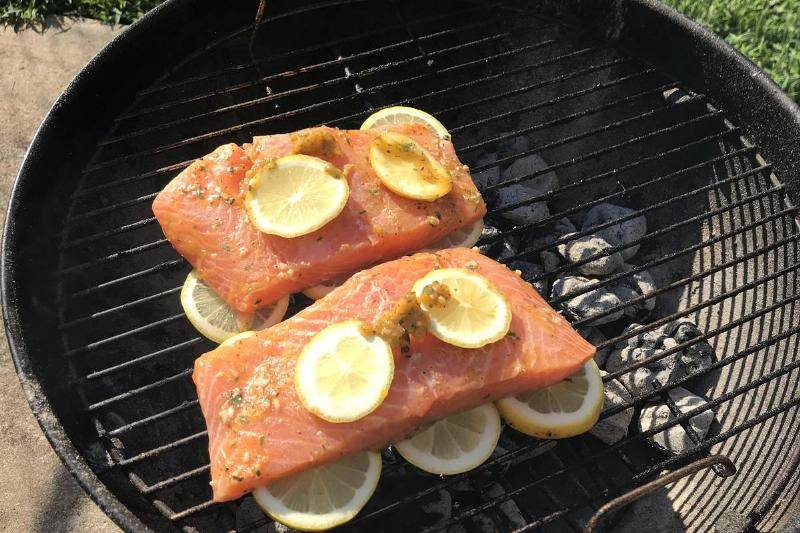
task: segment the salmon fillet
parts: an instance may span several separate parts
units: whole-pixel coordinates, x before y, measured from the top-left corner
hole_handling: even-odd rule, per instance
[[[285,476],[362,450],[377,449],[405,438],[422,425],[492,400],[551,385],[576,372],[595,353],[595,348],[585,340],[518,274],[473,250],[458,248],[434,253],[421,253],[395,260],[358,273],[334,291],[290,319],[229,346],[221,346],[196,360],[193,377],[208,430],[213,495],[216,501],[226,501]],[[317,332],[333,324],[350,319],[373,321],[397,304],[411,289],[416,280],[438,267],[469,268],[490,280],[509,299],[512,309],[511,336],[479,349],[463,349],[446,344],[429,334],[422,338],[412,338],[411,350],[404,355],[395,349],[395,375],[387,398],[374,412],[354,422],[337,424],[324,421],[305,409],[297,397],[294,382],[295,364],[302,349]]]
[[[295,133],[256,137],[253,143],[242,147],[232,144],[221,146],[212,153],[193,163],[169,183],[154,200],[153,211],[169,241],[195,268],[200,278],[233,308],[242,312],[251,312],[290,294],[342,275],[348,275],[362,267],[413,252],[439,240],[455,230],[483,217],[487,209],[465,166],[458,160],[452,144],[438,138],[423,125],[400,125],[374,131],[347,131],[324,127],[307,129]],[[295,153],[302,153],[325,159],[344,172],[349,182],[350,196],[342,213],[319,230],[303,236],[289,239],[262,233],[250,223],[243,205],[248,170],[255,164]],[[367,156],[372,139],[386,129],[407,135],[427,149],[453,175],[452,191],[435,202],[416,201],[394,194],[384,187],[370,165]]]

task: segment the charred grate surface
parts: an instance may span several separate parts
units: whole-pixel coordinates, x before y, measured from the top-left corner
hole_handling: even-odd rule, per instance
[[[250,498],[220,506],[210,502],[206,432],[190,376],[194,358],[214,346],[195,333],[181,312],[177,294],[189,268],[163,238],[149,206],[158,191],[191,160],[226,142],[247,142],[253,135],[282,132],[323,123],[354,129],[373,109],[403,103],[429,110],[450,128],[460,156],[480,181],[535,153],[545,166],[513,178],[481,182],[490,211],[487,221],[501,232],[480,242],[504,262],[535,258],[570,239],[542,242],[562,217],[581,218],[589,208],[604,202],[627,206],[648,220],[648,233],[630,245],[642,245],[632,262],[634,271],[650,271],[658,288],[653,294],[619,305],[620,309],[655,300],[652,318],[633,333],[609,324],[601,349],[684,316],[694,320],[704,334],[654,356],[659,359],[706,340],[715,348],[715,363],[603,413],[604,419],[631,405],[638,409],[687,381],[706,387],[707,403],[647,432],[634,431],[612,447],[589,435],[550,445],[505,429],[493,459],[471,473],[444,479],[418,472],[388,450],[380,486],[370,503],[346,529],[483,530],[580,530],[594,511],[612,497],[660,473],[711,452],[728,454],[741,470],[735,478],[722,480],[708,472],[679,483],[669,493],[686,528],[708,531],[727,508],[746,518],[768,494],[789,451],[798,445],[798,332],[798,217],[772,167],[708,99],[624,51],[567,26],[514,6],[460,2],[413,1],[365,6],[359,1],[320,2],[266,17],[249,53],[250,31],[247,27],[210,43],[138,95],[101,142],[71,198],[58,267],[60,329],[71,372],[69,382],[83,400],[85,417],[97,432],[97,445],[82,452],[100,474],[121,471],[130,484],[114,486],[121,500],[152,523],[194,530],[254,530],[268,523]],[[680,455],[668,455],[651,446],[647,437],[711,408],[717,421],[708,436]],[[558,174],[559,188],[501,205],[499,191],[512,182],[526,183],[550,172]],[[511,226],[503,212],[545,201],[550,213],[538,222]],[[782,503],[761,524],[768,528],[779,522],[788,502]],[[528,281],[550,280],[567,272],[562,265]],[[607,379],[626,375],[645,363],[635,363],[610,374]],[[665,98],[664,92],[681,87],[683,98]],[[309,303],[295,296],[290,313]],[[559,307],[568,298],[551,299]]]

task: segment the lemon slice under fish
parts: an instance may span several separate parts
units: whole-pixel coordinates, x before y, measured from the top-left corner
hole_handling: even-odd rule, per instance
[[[451,137],[446,128],[435,118],[431,115],[421,110],[415,108],[404,106],[395,106],[382,109],[369,116],[360,127],[361,130],[366,130],[385,125],[406,124],[420,123],[426,126],[433,132],[441,138],[449,141]]]
[[[288,296],[283,298],[274,304],[260,309],[253,315],[238,313],[230,307],[207,285],[192,270],[187,277],[182,288],[180,300],[185,314],[194,327],[203,335],[213,341],[221,343],[237,334],[251,330],[265,329],[281,321],[287,310],[289,302]]]
[[[298,359],[295,374],[295,383],[299,398],[307,409],[324,420],[340,423],[354,421],[367,415],[380,405],[388,393],[394,375],[394,359],[390,345],[382,338],[374,335],[366,336],[361,331],[362,322],[350,320],[329,326],[315,335],[304,348]]]
[[[412,289],[422,303],[422,308],[429,320],[429,329],[432,334],[443,341],[462,348],[478,348],[501,339],[508,333],[512,317],[510,304],[504,295],[485,277],[461,269],[448,268],[434,270],[416,282]],[[437,282],[445,287],[450,296],[443,302],[427,306],[423,292],[427,286],[435,287]]]
[[[249,330],[234,335],[230,337],[221,343],[220,346],[233,346],[241,340],[251,337],[255,335],[255,331]]]
[[[408,136],[392,132],[384,132],[373,140],[369,150],[369,163],[383,184],[394,193],[407,198],[426,201],[434,201],[449,193],[452,187],[452,176],[424,147]]]
[[[497,406],[504,419],[514,428],[526,434],[540,438],[553,439],[572,437],[587,431],[597,423],[604,399],[604,388],[600,371],[593,360],[589,360],[576,374],[556,384],[544,389],[502,399],[497,402]]]
[[[341,285],[349,278],[346,275],[332,280],[325,281],[317,285],[307,288],[302,291],[304,295],[313,300],[317,300],[322,298]]]
[[[427,472],[442,475],[451,475],[466,472],[480,465],[490,457],[496,446],[501,432],[501,420],[496,408],[491,404],[485,404],[473,409],[448,417],[429,426],[423,431],[406,440],[394,444],[394,448],[410,463]]]
[[[268,486],[259,488],[253,491],[254,498],[263,511],[277,521],[291,528],[306,531],[317,531],[329,529],[345,523],[353,518],[363,507],[375,491],[381,472],[381,455],[374,452],[361,452],[343,458],[336,462],[323,465],[274,482]]]
[[[436,251],[444,249],[457,247],[470,248],[476,244],[482,233],[484,226],[483,220],[479,219],[474,222],[456,230],[435,243],[428,246],[424,250]]]
[[[252,172],[245,198],[245,205],[250,221],[262,232],[288,238],[296,237],[310,233],[320,228],[338,216],[345,206],[349,195],[349,185],[343,174],[333,165],[321,159],[305,155],[290,155],[265,164]]]

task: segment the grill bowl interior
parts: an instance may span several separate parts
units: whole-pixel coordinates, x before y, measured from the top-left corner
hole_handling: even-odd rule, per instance
[[[649,231],[632,263],[651,272],[659,285],[651,327],[684,315],[696,320],[716,350],[716,366],[691,381],[706,393],[718,421],[707,440],[682,456],[666,456],[635,434],[612,450],[590,435],[564,441],[551,450],[506,428],[498,450],[487,466],[454,480],[421,474],[387,451],[379,491],[349,530],[442,529],[454,523],[468,530],[581,529],[595,509],[619,493],[707,453],[725,453],[739,466],[737,476],[722,480],[709,471],[677,484],[669,494],[685,528],[706,531],[719,522],[777,527],[797,508],[797,476],[787,478],[786,499],[768,509],[791,451],[798,446],[798,224],[791,198],[797,189],[798,111],[754,67],[702,31],[649,2],[581,3],[373,2],[355,0],[310,3],[270,2],[262,25],[252,37],[253,2],[222,11],[211,2],[174,1],[160,7],[117,39],[81,73],[46,119],[24,163],[10,206],[3,256],[4,311],[12,351],[32,406],[54,447],[104,509],[126,528],[251,529],[267,523],[250,498],[223,506],[209,503],[206,438],[190,375],[193,359],[213,345],[198,337],[181,313],[177,292],[189,268],[164,239],[149,210],[152,198],[186,163],[223,143],[320,124],[354,128],[374,109],[401,102],[431,111],[451,130],[460,158],[479,175],[532,152],[558,174],[560,188],[545,198],[552,214],[539,224],[512,229],[493,208],[487,220],[501,228],[517,259],[536,257],[542,245],[535,242],[563,215],[577,219],[602,200],[631,207],[647,217]],[[687,98],[668,102],[663,92],[678,87]],[[483,187],[490,208],[496,207],[493,187]],[[621,328],[606,327],[611,345]],[[309,302],[295,297],[291,313]],[[635,400],[639,407],[657,394]]]

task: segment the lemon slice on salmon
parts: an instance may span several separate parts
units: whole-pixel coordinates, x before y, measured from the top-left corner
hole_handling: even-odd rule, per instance
[[[298,358],[295,374],[296,390],[303,405],[314,414],[327,421],[339,423],[355,421],[369,414],[381,404],[388,393],[394,375],[394,359],[390,345],[379,336],[362,334],[362,322],[355,320],[350,320],[329,326],[315,335],[305,347]]]
[[[444,249],[457,247],[470,248],[476,244],[480,237],[484,228],[483,220],[479,219],[474,222],[456,230],[435,243],[428,246],[424,250],[436,251]]]
[[[193,326],[203,335],[213,341],[221,343],[237,334],[249,330],[255,330],[267,328],[281,321],[286,313],[289,302],[288,296],[283,298],[274,304],[260,309],[254,314],[239,313],[230,307],[207,285],[192,270],[187,277],[182,288],[180,300],[185,314]]]
[[[454,268],[436,269],[414,283],[413,290],[429,320],[429,329],[432,334],[443,341],[462,348],[478,348],[499,340],[508,333],[512,317],[510,304],[505,296],[486,278],[468,271]]]
[[[322,227],[338,216],[345,207],[349,194],[349,185],[343,174],[333,165],[321,159],[305,155],[290,155],[262,165],[252,171],[245,199],[245,205],[250,221],[262,232],[287,238],[298,237],[312,232]]]
[[[252,492],[255,500],[262,510],[275,520],[291,528],[304,531],[317,531],[326,530],[348,522],[360,511],[375,491],[381,472],[381,455],[374,452],[361,452],[343,458],[336,462],[323,465],[274,482],[268,486],[259,488]]]
[[[415,108],[404,106],[394,106],[388,108],[382,109],[369,116],[360,127],[361,130],[368,130],[380,126],[402,124],[412,124],[417,123],[425,125],[434,133],[441,138],[449,141],[451,137],[446,128],[435,118],[431,115],[421,110]]]
[[[423,431],[406,440],[394,444],[394,448],[408,461],[415,466],[427,472],[439,475],[453,475],[468,471],[480,465],[490,457],[496,447],[501,431],[501,420],[496,408],[491,404],[485,404],[473,409],[448,417],[429,426]]]
[[[555,439],[571,437],[586,432],[596,424],[604,401],[604,388],[601,373],[593,360],[589,360],[576,374],[547,388],[499,400],[497,406],[502,416],[512,427],[525,434],[544,439]]]
[[[369,150],[369,163],[383,184],[394,193],[407,198],[426,201],[434,201],[449,193],[452,187],[452,176],[424,147],[408,136],[392,132],[384,132],[373,140]]]

